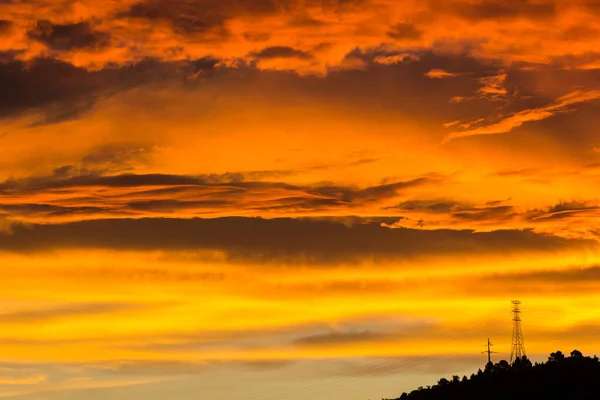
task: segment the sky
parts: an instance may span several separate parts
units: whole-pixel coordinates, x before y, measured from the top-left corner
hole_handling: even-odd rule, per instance
[[[543,361],[551,351],[600,353],[600,229],[597,222],[600,216],[600,2],[591,0],[0,0],[0,398],[28,400],[160,399],[261,400],[362,400],[388,398],[453,375],[469,375],[485,364],[484,344],[492,340],[495,360],[510,357],[512,299],[520,299],[526,352],[535,361]]]

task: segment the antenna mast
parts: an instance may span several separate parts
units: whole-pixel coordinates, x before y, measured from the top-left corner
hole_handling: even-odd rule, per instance
[[[521,321],[520,300],[512,300],[513,308],[513,328],[510,361],[512,365],[513,361],[526,355],[522,330]]]

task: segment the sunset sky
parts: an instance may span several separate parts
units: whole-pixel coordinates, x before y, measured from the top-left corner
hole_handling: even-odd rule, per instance
[[[365,400],[391,397],[453,375],[470,374],[485,364],[484,346],[490,337],[496,361],[510,356],[512,298],[521,300],[526,353],[535,361],[544,360],[551,351],[600,353],[600,0],[0,0],[0,399],[45,400],[200,400]]]

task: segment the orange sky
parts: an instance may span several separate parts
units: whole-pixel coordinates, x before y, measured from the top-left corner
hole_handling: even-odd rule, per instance
[[[479,353],[490,336],[499,357],[508,358],[511,330],[510,299],[521,299],[527,352],[538,361],[556,349],[598,354],[600,267],[598,219],[600,215],[600,139],[597,133],[600,100],[599,5],[596,0],[317,0],[11,0],[0,5],[0,398],[61,400],[194,398],[263,400],[279,398],[349,400],[389,397],[453,374],[470,374],[486,362]]]

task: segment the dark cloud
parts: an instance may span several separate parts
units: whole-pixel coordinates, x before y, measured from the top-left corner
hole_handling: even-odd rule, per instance
[[[371,109],[373,105],[372,98],[378,98],[377,107],[412,118],[418,119],[424,130],[428,127],[433,131],[443,134],[442,125],[448,121],[477,119],[496,110],[497,106],[483,102],[476,102],[467,107],[461,104],[448,103],[453,96],[470,97],[480,88],[476,79],[488,75],[490,71],[499,67],[494,61],[484,63],[469,56],[468,51],[461,55],[437,54],[430,52],[397,52],[385,47],[375,47],[367,49],[355,49],[346,55],[347,60],[359,60],[365,70],[331,70],[325,79],[303,78],[302,90],[309,90],[317,96],[328,101]],[[425,76],[433,67],[447,71],[462,71],[464,75],[442,81],[430,79]],[[431,104],[438,112],[432,113],[419,106],[423,102]],[[386,64],[386,60],[394,60]],[[397,95],[402,91],[402,96]]]
[[[78,216],[83,218],[95,215],[100,215],[104,214],[106,210],[102,207],[86,206],[73,206],[63,207],[56,205],[28,203],[21,204],[0,204],[0,214],[12,215],[12,216],[28,218],[49,218],[72,217]],[[123,211],[122,215],[127,215],[127,213]]]
[[[309,53],[289,47],[278,46],[276,47],[269,47],[262,50],[258,52],[250,54],[252,57],[258,59],[288,58],[307,59],[313,58]]]
[[[118,15],[119,18],[145,19],[152,22],[162,21],[168,23],[175,32],[184,35],[192,35],[196,37],[208,37],[216,39],[226,38],[230,33],[226,27],[226,22],[233,17],[241,15],[249,15],[258,17],[276,13],[282,8],[277,0],[233,0],[229,1],[215,0],[207,0],[200,2],[189,0],[145,0],[135,4],[128,10]]]
[[[376,201],[387,198],[393,197],[401,191],[407,189],[435,182],[435,179],[425,178],[420,178],[409,181],[398,182],[370,187],[363,189],[357,189],[349,187],[337,186],[320,186],[313,189],[308,189],[308,193],[313,195],[324,196],[331,198],[336,198],[345,203],[350,203],[359,200],[363,202],[367,201]]]
[[[141,211],[161,213],[172,213],[180,211],[191,210],[202,208],[226,207],[232,205],[231,201],[227,200],[212,199],[192,201],[183,201],[164,199],[166,200],[152,200],[135,202],[135,201],[128,204],[128,208],[134,211]]]
[[[195,5],[191,2],[179,1],[170,2],[162,1],[148,1],[135,4],[127,11],[119,15],[119,17],[136,18],[146,19],[153,22],[160,21],[164,21],[169,22],[174,31],[183,35],[200,34],[206,34],[210,32],[218,33],[218,37],[225,37],[229,34],[224,25],[226,18],[220,11],[208,6]]]
[[[460,52],[454,47],[446,52],[442,49],[436,52],[420,51],[392,51],[389,47],[381,46],[355,49],[346,55],[346,59],[361,66],[361,70],[346,70],[331,68],[326,77],[298,76],[291,73],[256,71],[250,68],[233,72],[241,83],[254,85],[270,101],[276,102],[278,88],[286,86],[286,101],[293,101],[307,95],[326,104],[334,103],[350,110],[356,107],[365,110],[374,110],[376,104],[379,110],[392,112],[400,117],[418,120],[424,135],[440,141],[451,128],[441,128],[446,123],[457,120],[459,124],[478,122],[473,127],[495,122],[507,115],[529,109],[546,106],[565,94],[565,87],[589,87],[590,83],[598,80],[598,70],[577,70],[565,67],[590,62],[595,59],[590,56],[575,63],[568,60],[557,60],[551,64],[531,64],[517,62],[507,65],[491,60],[476,59],[471,55],[484,50],[477,44],[464,45],[464,51]],[[597,107],[591,103],[578,105],[578,110],[589,106],[585,114],[572,112],[555,115],[552,120],[535,122],[541,130],[522,129],[518,143],[508,135],[473,137],[483,154],[493,149],[517,152],[518,156],[526,157],[541,139],[539,131],[548,131],[564,145],[562,150],[575,158],[580,158],[593,147],[597,145],[588,133],[588,127],[600,119]],[[475,100],[482,87],[480,78],[502,75],[499,71],[504,71],[506,78],[503,85],[508,94],[502,103]],[[452,79],[434,80],[423,76],[433,68],[464,73]],[[454,97],[474,99],[467,104],[449,102]],[[420,105],[429,103],[435,114]],[[587,156],[586,162],[592,162],[592,154]],[[562,82],[558,86],[551,82]],[[460,146],[451,142],[449,146]]]
[[[320,27],[325,25],[327,24],[323,21],[319,20],[306,16],[301,16],[303,17],[298,17],[291,19],[290,24],[290,26],[297,27]]]
[[[85,304],[72,304],[60,307],[45,309],[39,309],[28,311],[22,311],[4,314],[0,314],[0,324],[21,323],[40,323],[63,318],[76,317],[92,314],[100,314],[117,312],[137,309],[140,307],[132,304],[116,303],[87,303]]]
[[[557,9],[556,4],[552,1],[513,0],[480,0],[482,1],[469,2],[461,1],[441,2],[434,2],[434,6],[445,6],[456,14],[465,19],[473,21],[500,19],[527,18],[532,19],[545,19],[550,18],[556,15]]]
[[[492,202],[480,207],[452,201],[428,200],[410,200],[393,207],[388,207],[389,210],[416,212],[422,212],[434,214],[447,214],[457,221],[482,221],[497,222],[515,217],[519,214],[515,207],[508,205],[502,205],[497,202]]]
[[[578,41],[593,40],[597,38],[599,34],[598,30],[587,26],[581,25],[574,25],[561,33],[560,37],[562,40],[573,41]]]
[[[417,40],[421,38],[423,34],[422,30],[415,25],[410,23],[398,23],[391,27],[387,34],[390,37],[397,40]]]
[[[131,171],[138,165],[147,163],[150,156],[155,152],[156,148],[148,145],[132,143],[111,143],[94,149],[80,160],[81,168],[87,170],[98,171],[102,173],[109,173]]]
[[[555,213],[567,211],[580,211],[585,210],[596,209],[599,207],[593,206],[586,202],[561,202],[557,204],[548,208],[547,213]]]
[[[205,0],[201,1],[191,0],[142,0],[132,6],[126,11],[118,15],[119,18],[131,18],[144,19],[155,22],[160,21],[168,22],[177,31],[184,34],[202,33],[210,30],[217,29],[222,30],[228,20],[240,16],[249,16],[258,18],[281,13],[293,14],[306,10],[306,3],[289,0]],[[325,12],[341,13],[368,4],[367,0],[343,0],[339,1],[325,1],[312,4],[317,5]],[[311,26],[321,22],[308,17],[292,19],[292,25],[299,22]]]
[[[479,227],[484,226],[525,227],[542,230],[548,229],[552,232],[560,232],[555,224],[554,229],[550,226],[562,219],[564,224],[573,224],[569,229],[572,233],[576,224],[587,218],[596,218],[600,213],[600,207],[597,201],[582,201],[562,202],[545,208],[525,209],[516,206],[509,203],[510,199],[503,201],[491,201],[481,205],[476,205],[453,201],[439,200],[414,199],[403,202],[394,207],[385,207],[392,212],[399,212],[408,220],[416,220],[418,227],[437,227],[441,216],[445,227]],[[583,237],[597,237],[598,231],[582,223],[577,233]],[[513,172],[507,172],[502,176],[512,176]],[[525,172],[515,171],[515,175],[519,176]]]
[[[527,219],[533,221],[541,221],[555,219],[553,220],[571,218],[579,216],[585,216],[591,212],[594,213],[600,211],[600,206],[596,203],[580,201],[575,201],[571,202],[562,202],[544,209],[535,209],[527,211]]]
[[[294,219],[290,218],[270,219],[233,217],[210,219],[144,219],[136,220],[124,219],[88,221],[54,225],[50,224],[21,226],[17,223],[12,229],[12,234],[0,235],[0,249],[7,251],[29,252],[61,248],[103,248],[127,250],[223,250],[231,261],[275,263],[328,263],[357,262],[367,258],[377,260],[418,257],[445,254],[501,254],[526,251],[554,251],[595,248],[595,241],[568,239],[526,231],[511,230],[484,232],[446,230],[428,231],[384,228],[380,223],[358,224],[348,227],[338,222],[324,219]]]
[[[449,213],[458,208],[460,209],[466,207],[465,205],[451,201],[439,200],[410,200],[388,209],[394,209],[402,211],[422,211],[434,213]]]
[[[55,170],[54,176],[44,177],[37,177],[20,180],[9,180],[0,184],[0,192],[8,193],[9,192],[23,191],[27,192],[52,189],[79,188],[94,186],[102,186],[115,188],[120,187],[163,186],[192,185],[197,185],[206,183],[200,179],[190,176],[179,175],[159,174],[135,175],[137,174],[124,174],[112,176],[104,176],[94,173],[79,176],[72,166],[65,166]],[[74,170],[76,175],[72,176]]]
[[[247,40],[251,42],[264,42],[270,39],[271,38],[271,34],[267,32],[247,32],[243,34],[243,37]]]
[[[72,178],[85,176],[92,177],[98,177],[106,175],[112,175],[130,172],[140,166],[147,165],[153,155],[157,150],[156,146],[132,143],[111,143],[95,148],[72,165],[64,165],[54,169],[52,176],[38,177],[22,180],[18,184],[17,181],[11,181],[26,190],[28,186],[34,190],[36,186],[38,189],[46,183],[62,181],[65,182]]]
[[[452,213],[453,217],[460,220],[473,221],[496,221],[509,219],[517,216],[517,212],[513,206],[494,206],[490,207],[486,207],[467,209]]]
[[[0,62],[0,117],[15,117],[28,112],[41,111],[44,115],[38,123],[52,123],[75,118],[94,105],[97,100],[141,85],[159,81],[175,80],[183,83],[184,77],[199,67],[211,72],[217,61],[206,59],[193,62],[171,63],[162,63],[151,60],[146,60],[133,65],[109,67],[98,71],[89,71],[55,59],[43,58],[33,60],[27,63],[17,59],[14,54],[4,54],[5,62]]]
[[[110,42],[110,34],[107,32],[95,31],[89,22],[83,22],[72,24],[55,24],[46,20],[42,20],[37,22],[35,29],[28,32],[29,37],[42,43],[52,50],[61,51],[88,49],[97,49],[107,47]]]
[[[29,211],[32,216],[40,216],[45,210],[48,218],[58,215],[68,215],[69,204],[60,201],[60,197],[68,192],[94,207],[81,207],[79,202],[73,208],[73,216],[88,213],[96,214],[103,206],[106,213],[113,216],[139,212],[168,213],[189,210],[198,215],[221,208],[236,210],[275,211],[319,211],[337,208],[353,208],[395,197],[410,189],[437,182],[443,178],[427,177],[364,188],[329,184],[300,186],[280,182],[253,180],[294,173],[291,171],[260,171],[193,176],[161,174],[128,174],[104,175],[115,170],[126,168],[131,159],[140,156],[140,149],[133,147],[126,151],[116,151],[110,146],[108,151],[93,153],[83,158],[82,167],[70,165],[55,169],[53,175],[9,180],[0,183],[0,195],[23,196],[23,203],[0,207],[5,213],[22,216]],[[35,193],[44,194],[47,199],[45,204],[29,204],[25,198]],[[103,187],[102,202],[92,196],[86,200],[85,189],[96,191]],[[269,196],[268,192],[278,192],[277,196]],[[51,200],[53,192],[58,196]],[[260,195],[260,201],[255,200]]]
[[[11,29],[13,25],[12,21],[0,19],[0,35],[2,35],[8,33]]]

